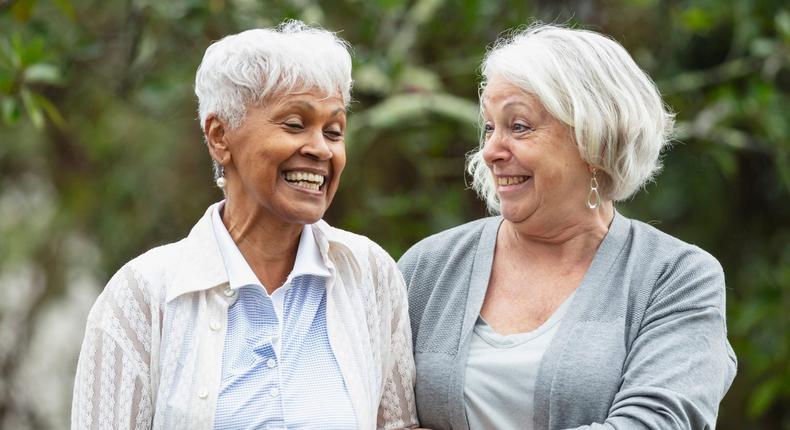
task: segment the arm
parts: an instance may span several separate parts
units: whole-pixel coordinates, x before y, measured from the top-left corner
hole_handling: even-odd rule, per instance
[[[414,392],[414,384],[416,376],[412,350],[411,332],[406,295],[406,289],[403,279],[394,262],[387,256],[386,260],[379,267],[384,273],[383,280],[387,285],[390,296],[391,309],[390,359],[387,364],[389,368],[383,389],[382,397],[377,416],[377,429],[389,429],[412,428],[418,425]]]
[[[578,427],[577,430],[664,429],[713,429],[715,425],[719,404],[735,376],[736,366],[735,356],[726,338],[724,275],[718,262],[707,254],[697,250],[680,256],[672,267],[659,277],[640,328],[624,364],[621,388],[615,396],[607,418],[604,422]]]
[[[110,281],[90,312],[78,364],[73,395],[71,429],[151,429],[153,410],[150,389],[150,377],[148,360],[150,356],[150,306],[131,269],[124,267]]]

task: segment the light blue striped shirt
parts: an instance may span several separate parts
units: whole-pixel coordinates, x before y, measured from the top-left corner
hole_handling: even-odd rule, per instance
[[[213,227],[228,274],[230,287],[239,294],[238,300],[228,309],[228,324],[223,353],[222,378],[214,423],[215,429],[347,429],[356,428],[356,421],[350,398],[328,339],[326,320],[326,298],[325,281],[330,274],[320,254],[310,225],[303,228],[293,270],[283,286],[268,295],[230,236],[221,219],[219,204],[212,214]]]

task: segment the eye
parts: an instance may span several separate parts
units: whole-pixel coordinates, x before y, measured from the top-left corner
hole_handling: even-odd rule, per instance
[[[484,134],[487,136],[494,132],[494,128],[493,124],[489,123],[486,123],[484,126]]]
[[[516,122],[518,123],[513,124],[512,128],[514,133],[522,133],[532,130],[530,129],[532,128],[525,124]]]
[[[342,130],[340,129],[335,129],[334,128],[330,129],[324,130],[324,135],[329,139],[333,141],[339,141],[343,139],[344,134]]]
[[[281,124],[285,127],[291,131],[299,131],[304,130],[305,127],[303,121],[297,117],[291,116],[283,121]]]

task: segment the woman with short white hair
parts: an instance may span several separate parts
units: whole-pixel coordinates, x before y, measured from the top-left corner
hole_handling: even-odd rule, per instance
[[[417,425],[413,391],[414,371],[405,288],[401,274],[388,254],[367,238],[330,227],[321,219],[336,193],[345,163],[344,133],[351,86],[351,59],[345,42],[330,32],[292,21],[273,29],[255,29],[226,37],[208,47],[197,73],[195,89],[198,99],[201,125],[214,166],[216,182],[226,198],[210,207],[184,240],[153,249],[129,262],[111,279],[89,314],[74,389],[72,429],[195,429],[278,428],[345,429],[399,428]]]
[[[720,402],[735,377],[736,359],[726,337],[724,274],[716,259],[702,250],[618,213],[613,202],[628,199],[660,170],[660,154],[672,136],[673,116],[664,105],[654,84],[617,42],[595,32],[539,24],[499,41],[487,55],[482,65],[481,110],[484,126],[480,149],[469,156],[468,168],[475,189],[497,216],[478,220],[429,237],[411,248],[399,262],[407,283],[417,371],[416,398],[421,425],[435,429],[713,429]]]

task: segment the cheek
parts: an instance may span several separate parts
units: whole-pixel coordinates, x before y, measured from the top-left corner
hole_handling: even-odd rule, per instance
[[[340,175],[344,169],[346,162],[346,157],[345,148],[346,147],[342,146],[332,151],[333,155],[332,156],[332,163],[335,175],[338,179]]]

